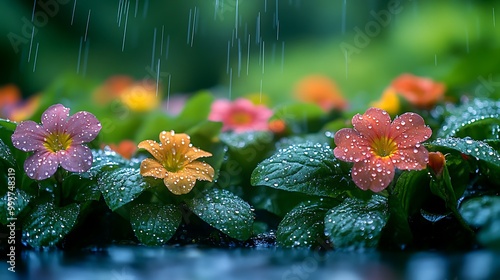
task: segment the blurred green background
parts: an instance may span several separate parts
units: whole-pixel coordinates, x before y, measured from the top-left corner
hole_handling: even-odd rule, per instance
[[[350,109],[356,111],[366,107],[369,102],[379,98],[380,94],[393,78],[404,72],[430,77],[447,84],[450,97],[465,94],[498,97],[500,89],[500,4],[496,1],[451,1],[281,0],[206,0],[172,1],[137,0],[118,1],[76,0],[29,1],[1,0],[0,5],[0,85],[11,83],[18,85],[25,96],[40,92],[64,75],[77,75],[93,83],[99,83],[111,76],[119,74],[129,75],[139,80],[144,78],[159,79],[163,84],[163,92],[170,77],[170,93],[192,92],[202,89],[210,89],[221,96],[232,97],[261,92],[270,96],[273,104],[289,100],[294,84],[307,74],[323,74],[335,80],[351,104]],[[33,35],[32,21],[36,25]]]

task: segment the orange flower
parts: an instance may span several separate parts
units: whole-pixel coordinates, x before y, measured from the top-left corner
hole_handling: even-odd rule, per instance
[[[173,131],[168,132],[162,131],[159,136],[161,144],[151,140],[146,140],[139,143],[138,147],[145,149],[152,154],[155,159],[148,158],[142,161],[139,173],[143,176],[148,176],[163,179],[166,186],[172,193],[179,195],[189,193],[194,186],[197,180],[212,181],[214,176],[214,169],[206,163],[195,160],[201,157],[208,157],[213,154],[192,146],[189,135],[183,134],[177,134]]]
[[[380,99],[377,101],[371,103],[371,106],[374,107],[387,111],[390,115],[395,115],[399,112],[400,108],[400,102],[398,97],[397,94],[393,88],[389,87],[383,93]]]
[[[305,102],[313,103],[319,105],[323,110],[328,111],[333,109],[344,110],[347,108],[347,101],[343,97],[334,81],[325,76],[317,75],[312,75],[304,78],[295,86],[295,95],[298,100]]]
[[[122,140],[118,145],[114,144],[108,144],[109,148],[119,154],[123,157],[127,159],[130,159],[137,149],[136,145],[133,141],[129,140]]]
[[[35,95],[23,102],[19,88],[14,85],[10,84],[0,88],[0,118],[4,118],[9,119],[13,121],[19,122],[27,119],[32,116],[38,107],[40,102],[40,95]]]
[[[348,162],[354,162],[351,172],[352,178],[356,185],[362,189],[377,192],[384,190],[394,178],[394,172],[396,168],[404,170],[420,170],[426,168],[428,160],[428,151],[420,143],[428,139],[432,133],[431,129],[426,126],[422,117],[414,113],[406,113],[396,118],[392,123],[388,113],[378,108],[370,108],[362,115],[357,114],[352,119],[353,128],[344,128],[338,131],[334,137],[335,144],[334,155],[341,160]]]
[[[274,119],[276,120],[271,120],[268,124],[269,130],[276,134],[281,134],[285,132],[287,127],[286,128],[286,123],[284,120],[280,119]]]
[[[445,92],[446,88],[444,84],[436,82],[429,78],[420,77],[410,74],[403,74],[398,77],[391,83],[391,87],[392,87],[411,104],[419,108],[425,109],[429,109],[433,107],[443,96]]]
[[[103,85],[98,88],[94,93],[94,97],[95,101],[101,104],[107,103],[119,97],[122,93],[125,90],[134,84],[134,80],[128,76],[117,75],[109,78],[105,81]]]

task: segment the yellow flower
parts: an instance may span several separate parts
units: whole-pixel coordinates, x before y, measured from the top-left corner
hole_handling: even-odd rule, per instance
[[[173,131],[168,132],[162,131],[159,136],[161,144],[151,140],[146,140],[139,143],[138,147],[146,150],[153,155],[154,159],[148,158],[142,161],[139,173],[143,176],[148,176],[163,179],[166,186],[172,193],[179,195],[189,193],[194,186],[197,180],[212,181],[214,176],[214,169],[206,163],[195,160],[201,157],[209,157],[213,154],[192,146],[190,142],[190,137],[186,134],[177,134]]]
[[[400,103],[399,98],[395,90],[391,87],[388,87],[383,93],[380,99],[377,101],[371,103],[370,106],[378,108],[388,112],[391,115],[395,115],[399,112],[400,108]]]
[[[137,112],[141,112],[150,111],[158,107],[161,101],[159,96],[157,95],[156,88],[153,84],[144,82],[146,83],[136,84],[131,86],[124,90],[120,96],[122,103],[131,110]]]

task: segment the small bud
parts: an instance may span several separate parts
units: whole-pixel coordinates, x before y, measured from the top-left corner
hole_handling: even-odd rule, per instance
[[[434,172],[437,178],[440,178],[443,172],[444,167],[446,163],[446,161],[444,155],[440,152],[429,152],[429,160],[428,165]]]

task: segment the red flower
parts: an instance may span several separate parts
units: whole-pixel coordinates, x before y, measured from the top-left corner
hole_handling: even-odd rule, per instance
[[[444,84],[436,82],[429,78],[420,77],[410,74],[403,74],[398,77],[391,83],[391,87],[411,104],[419,108],[428,109],[433,107],[443,96],[445,92],[446,88]]]
[[[446,162],[445,156],[440,152],[439,151],[437,152],[429,152],[429,160],[428,165],[433,171],[437,178],[441,178]]]
[[[432,133],[431,129],[425,125],[422,117],[414,113],[406,113],[398,117],[392,122],[387,112],[377,108],[370,108],[362,115],[357,114],[351,119],[354,129],[346,128],[339,130],[334,137],[336,147],[333,154],[338,158],[347,162],[354,162],[351,175],[356,185],[362,189],[377,192],[384,190],[394,178],[394,172],[396,168],[406,170],[418,170],[425,169],[428,161],[428,151],[420,143],[428,139]]]

